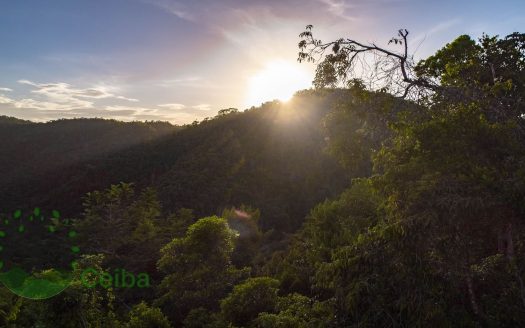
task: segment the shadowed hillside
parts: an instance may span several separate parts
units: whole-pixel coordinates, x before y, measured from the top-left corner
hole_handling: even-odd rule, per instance
[[[275,102],[242,112],[226,111],[212,119],[182,128],[175,134],[176,127],[161,123],[127,123],[99,120],[63,120],[42,124],[9,125],[1,132],[13,136],[13,142],[5,145],[0,151],[0,165],[11,179],[4,179],[0,188],[4,209],[10,210],[16,207],[43,206],[59,208],[71,216],[80,212],[82,196],[93,190],[102,189],[119,182],[133,182],[141,186],[153,186],[157,189],[166,213],[181,208],[193,208],[198,215],[207,215],[221,211],[226,206],[245,204],[260,208],[262,212],[261,224],[264,229],[278,228],[290,231],[298,227],[307,211],[316,203],[340,192],[348,182],[336,161],[323,152],[324,138],[321,132],[321,118],[327,113],[336,97],[304,92],[287,105]],[[20,163],[13,167],[12,162]]]
[[[3,189],[10,193],[19,188],[24,182],[47,173],[60,171],[68,166],[100,156],[122,150],[129,147],[159,138],[164,135],[174,132],[177,128],[168,123],[162,122],[138,122],[126,123],[113,120],[91,119],[58,120],[47,123],[34,123],[3,116],[0,120],[0,138],[5,141],[0,145],[0,169],[2,173],[0,179]],[[59,181],[46,186],[51,190]]]

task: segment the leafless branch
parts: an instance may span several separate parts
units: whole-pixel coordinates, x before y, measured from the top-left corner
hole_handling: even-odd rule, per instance
[[[300,51],[298,58],[299,62],[305,61],[318,63],[315,83],[318,88],[328,85],[335,85],[339,82],[346,83],[350,80],[357,79],[369,84],[370,88],[376,90],[388,91],[400,97],[413,99],[435,91],[440,87],[436,82],[419,77],[414,72],[414,65],[413,57],[409,55],[408,37],[409,33],[407,29],[399,29],[397,37],[392,38],[387,44],[402,45],[402,52],[398,52],[379,46],[374,43],[367,44],[351,39],[341,39],[326,43],[314,38],[310,24],[304,32],[300,34],[301,40],[299,44]],[[357,68],[355,63],[361,63],[361,69]],[[332,49],[330,54],[325,55],[328,49]]]

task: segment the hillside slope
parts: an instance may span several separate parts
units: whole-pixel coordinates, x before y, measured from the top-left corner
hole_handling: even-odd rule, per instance
[[[26,163],[8,172],[0,187],[0,198],[5,209],[11,210],[17,207],[42,206],[58,208],[71,216],[80,212],[82,196],[91,191],[105,188],[111,184],[121,182],[134,182],[140,187],[153,186],[158,192],[166,213],[182,207],[194,209],[199,216],[217,213],[227,206],[248,205],[262,209],[261,225],[265,229],[276,228],[288,231],[296,229],[310,208],[318,202],[337,194],[347,185],[348,180],[336,161],[324,153],[324,140],[320,122],[335,100],[335,95],[324,96],[310,92],[302,92],[289,104],[274,102],[240,113],[221,115],[196,125],[187,126],[174,133],[167,133],[171,128],[146,124],[122,131],[112,125],[105,127],[99,126],[86,131],[92,120],[66,120],[44,124],[30,124],[14,133],[14,143],[0,149],[0,157],[5,159],[18,149],[26,149],[16,154],[16,161]],[[123,137],[135,144],[117,149]],[[88,142],[91,134],[96,134],[102,143]],[[36,165],[43,157],[46,164],[44,168]],[[9,165],[4,159],[0,166],[5,167]],[[54,166],[48,161],[62,163]]]

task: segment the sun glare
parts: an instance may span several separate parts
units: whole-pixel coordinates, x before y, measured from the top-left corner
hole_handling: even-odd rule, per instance
[[[248,94],[246,100],[246,106],[257,106],[267,101],[277,100],[286,101],[290,99],[296,91],[311,87],[311,78],[307,72],[299,67],[297,63],[292,63],[284,61],[275,61],[267,64],[264,68],[249,79],[248,88]]]

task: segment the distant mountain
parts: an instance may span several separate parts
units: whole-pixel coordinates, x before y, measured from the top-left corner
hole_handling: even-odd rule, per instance
[[[134,182],[140,187],[152,186],[157,190],[166,213],[182,207],[194,209],[199,216],[217,213],[224,207],[245,204],[261,209],[261,224],[264,229],[276,228],[291,231],[297,228],[311,207],[328,197],[336,195],[348,184],[348,178],[337,162],[324,152],[324,138],[321,132],[321,121],[337,97],[335,93],[323,95],[308,90],[299,94],[288,104],[273,102],[242,112],[227,110],[212,119],[184,127],[175,127],[165,123],[124,123],[111,120],[80,119],[7,126],[0,129],[0,135],[4,141],[0,146],[0,167],[3,173],[0,185],[1,209],[9,211],[19,207],[44,206],[57,208],[70,215],[76,215],[81,210],[82,196],[91,191],[101,189],[118,182]]]

